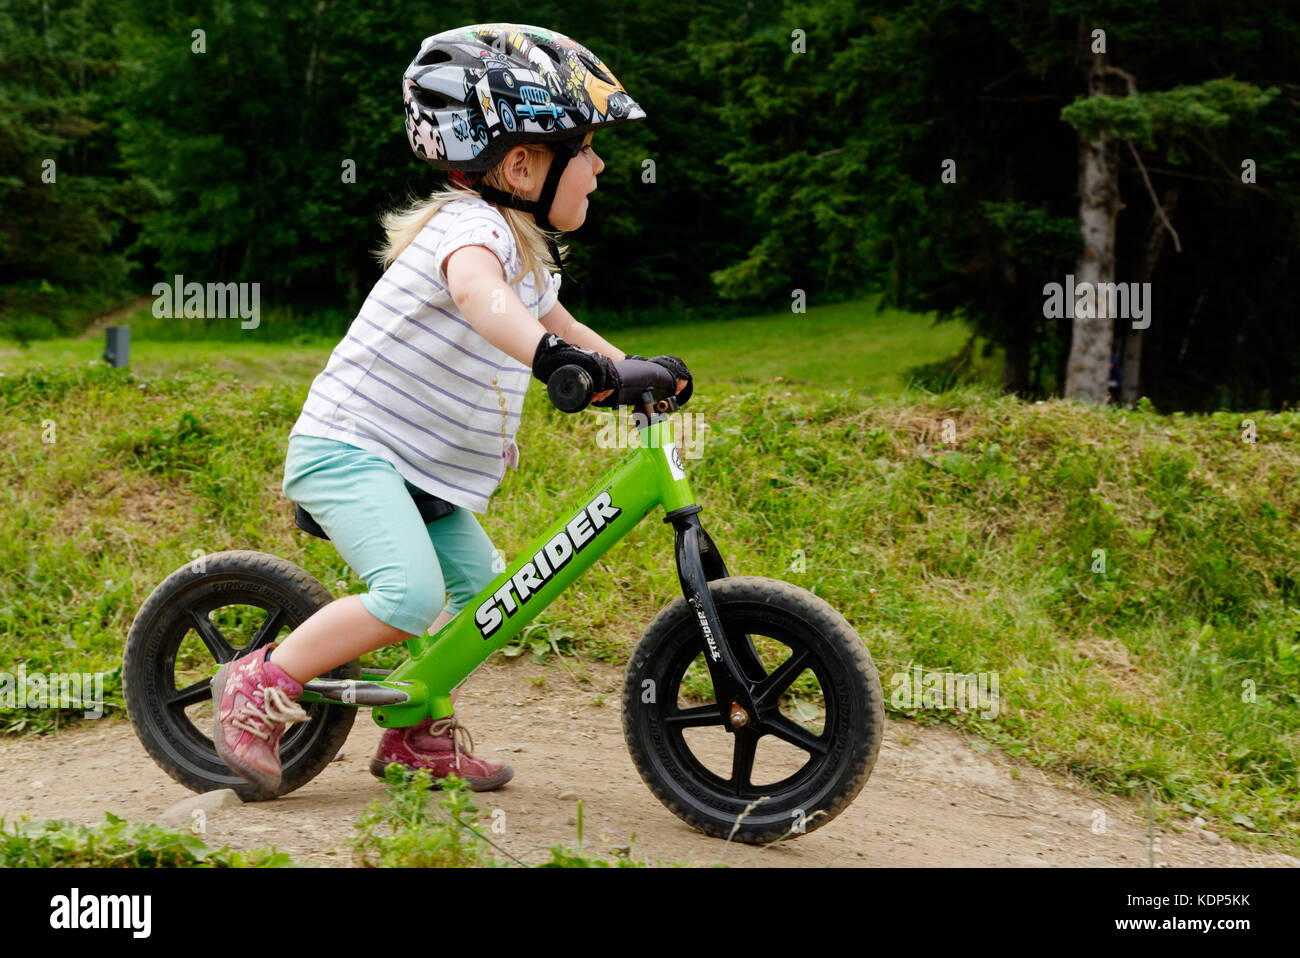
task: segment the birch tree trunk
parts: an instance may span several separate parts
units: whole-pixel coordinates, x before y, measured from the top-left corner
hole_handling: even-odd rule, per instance
[[[1079,218],[1083,244],[1075,269],[1075,285],[1114,282],[1116,219],[1123,206],[1119,196],[1117,150],[1118,142],[1103,132],[1093,141],[1080,140],[1078,184],[1080,199]],[[1109,400],[1108,383],[1114,319],[1108,312],[1108,297],[1098,297],[1091,316],[1081,316],[1075,305],[1070,352],[1066,372],[1065,395],[1103,404]],[[1088,75],[1089,96],[1096,96],[1105,92],[1106,69],[1103,54],[1095,53]]]

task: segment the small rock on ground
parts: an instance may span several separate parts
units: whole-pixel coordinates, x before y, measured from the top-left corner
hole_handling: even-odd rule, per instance
[[[174,804],[161,813],[159,820],[161,824],[176,828],[186,826],[192,821],[194,810],[202,810],[206,816],[228,807],[238,807],[244,803],[233,789],[221,789],[191,796]]]

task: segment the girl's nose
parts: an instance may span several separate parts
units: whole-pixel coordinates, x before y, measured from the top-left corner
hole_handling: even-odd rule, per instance
[[[604,161],[592,150],[593,162],[593,172],[597,174],[601,173],[605,167]]]

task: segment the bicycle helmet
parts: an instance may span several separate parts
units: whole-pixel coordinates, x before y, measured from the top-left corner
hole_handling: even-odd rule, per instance
[[[549,215],[556,188],[570,159],[577,155],[587,131],[644,119],[646,115],[604,63],[587,48],[564,35],[540,27],[495,22],[455,28],[424,39],[403,80],[406,130],[412,151],[436,168],[447,170],[454,185],[463,189],[475,188],[488,200],[533,214],[538,226],[554,231]],[[474,185],[517,144],[544,143],[556,154],[537,201],[523,200],[487,185]],[[548,239],[554,260],[559,263],[557,247]]]

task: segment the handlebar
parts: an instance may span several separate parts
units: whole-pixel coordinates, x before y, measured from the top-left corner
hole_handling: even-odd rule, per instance
[[[617,406],[629,405],[644,408],[648,402],[653,408],[647,412],[670,412],[676,410],[676,382],[670,372],[656,363],[643,360],[623,360],[615,363],[623,386],[610,397]],[[555,408],[567,413],[577,413],[589,406],[594,390],[590,375],[579,365],[565,365],[556,370],[547,381],[548,396]]]

